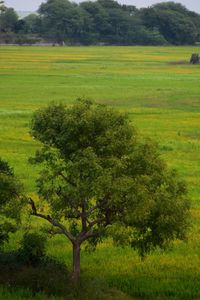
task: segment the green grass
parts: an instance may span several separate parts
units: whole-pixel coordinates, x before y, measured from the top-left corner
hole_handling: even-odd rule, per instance
[[[40,293],[39,293],[35,296],[33,296],[31,292],[29,290],[25,289],[12,289],[4,287],[0,287],[0,299],[3,300],[61,300],[61,298],[59,297],[50,297],[44,294]]]
[[[195,47],[67,47],[63,48],[15,47],[0,47],[0,155],[6,159],[14,166],[16,173],[24,183],[26,191],[30,193],[35,192],[35,179],[37,175],[38,169],[27,164],[27,158],[32,155],[38,146],[29,135],[29,126],[32,113],[38,108],[55,101],[71,104],[78,97],[89,97],[98,102],[115,106],[119,109],[128,112],[133,123],[143,135],[152,137],[159,143],[161,154],[170,166],[177,169],[182,177],[188,182],[190,199],[192,199],[192,214],[193,226],[190,231],[188,241],[184,243],[177,242],[172,250],[165,253],[159,251],[149,256],[145,262],[141,262],[134,250],[116,248],[108,241],[99,246],[96,252],[89,254],[82,251],[83,278],[96,279],[95,284],[102,286],[106,284],[117,292],[111,298],[116,299],[119,293],[119,299],[127,299],[128,295],[136,299],[200,299],[200,241],[199,237],[200,229],[200,86],[200,66],[177,63],[181,61],[189,61],[191,53],[200,51]],[[60,260],[71,267],[71,247],[62,237],[57,237],[49,241],[48,253],[55,256]],[[3,296],[0,289],[0,299],[22,299],[23,289],[9,293],[6,289],[7,296]],[[21,235],[13,237],[10,247],[16,248]],[[126,293],[122,295],[120,291]]]

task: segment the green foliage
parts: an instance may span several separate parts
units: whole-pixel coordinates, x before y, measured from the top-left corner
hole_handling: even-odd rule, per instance
[[[131,5],[122,5],[115,1],[110,0],[85,1],[79,4],[66,0],[49,0],[39,5],[38,14],[31,14],[23,19],[19,20],[17,14],[12,8],[8,8],[4,5],[1,5],[0,12],[0,32],[2,32],[0,38],[3,42],[9,43],[28,43],[31,39],[33,44],[38,41],[38,37],[53,43],[57,43],[61,45],[68,44],[84,44],[82,45],[95,44],[126,45],[164,45],[168,43],[177,45],[194,44],[198,39],[200,35],[200,16],[196,13],[189,11],[182,5],[172,2],[168,2],[155,5],[145,9],[136,9],[136,7]],[[21,41],[18,36],[15,38],[15,34],[22,35]],[[28,36],[33,34],[35,38]],[[26,37],[22,37],[25,33]]]
[[[46,254],[46,237],[40,234],[36,233],[32,233],[26,232],[28,233],[25,233],[21,242],[21,246],[19,250],[19,254],[22,261],[23,259],[23,262],[28,264],[35,265],[41,262],[42,258],[43,260]]]
[[[178,44],[194,44],[199,34],[199,15],[191,12],[181,5],[173,2],[158,4],[146,9],[137,10],[134,6],[126,5],[120,5],[118,2],[109,0],[106,1],[100,0],[94,2],[86,1],[79,5],[75,5],[65,0],[48,0],[47,3],[41,5],[39,12],[43,20],[43,33],[53,41],[61,42],[64,41],[73,43],[77,42],[82,44],[99,43],[127,45],[137,44],[144,45],[162,45],[167,43]]]
[[[200,62],[200,57],[198,53],[193,53],[191,57],[190,62],[192,64],[199,64]]]
[[[179,45],[190,44],[194,44],[197,39],[199,32],[199,28],[193,20],[189,11],[185,7],[180,4],[177,4],[173,2],[168,2],[164,3],[157,4],[149,8],[142,9],[140,13],[144,23],[148,28],[157,28],[166,41],[172,44]]]
[[[82,19],[76,5],[66,0],[50,0],[45,3],[42,3],[39,9],[39,13],[41,14],[42,18],[43,34],[51,40],[55,42],[61,43],[72,38],[76,39],[76,35],[78,35],[81,30],[82,26]]]
[[[72,107],[66,108],[62,105],[52,105],[35,113],[32,123],[32,135],[43,144],[43,148],[37,152],[34,162],[43,164],[43,169],[38,180],[38,190],[40,197],[48,203],[50,214],[59,221],[68,220],[71,225],[68,229],[73,238],[83,241],[91,238],[94,245],[94,238],[104,235],[106,227],[115,224],[127,226],[133,229],[133,234],[129,238],[132,245],[138,249],[141,256],[158,246],[163,247],[171,240],[184,238],[188,226],[189,204],[186,196],[187,192],[184,182],[180,180],[175,172],[168,169],[159,156],[157,148],[151,141],[141,142],[135,130],[130,124],[127,116],[103,105],[96,105],[88,100],[78,100]]]
[[[8,8],[4,6],[4,7],[3,11],[1,8],[0,13],[0,34],[1,32],[5,32],[14,31],[15,30],[15,26],[18,20],[18,16],[16,12],[15,12],[13,8]]]
[[[174,170],[169,171],[160,159],[157,151],[157,147],[150,142],[138,146],[128,161],[129,166],[128,175],[133,178],[132,185],[129,192],[131,194],[126,209],[128,212],[125,220],[120,222],[119,225],[126,225],[118,229],[114,226],[114,237],[120,243],[119,233],[122,233],[122,244],[124,244],[124,237],[126,236],[129,243],[138,250],[142,257],[147,253],[158,246],[164,249],[173,239],[184,239],[189,224],[188,220],[190,204],[186,197],[187,191],[185,183],[179,178]],[[125,180],[122,184],[127,185]],[[120,190],[124,187],[119,185]],[[124,219],[122,214],[121,220]]]
[[[16,232],[16,226],[11,223],[12,222],[5,221],[4,223],[0,224],[0,248],[2,247],[4,243],[9,241],[9,234],[12,233]]]
[[[9,176],[13,176],[13,171],[11,167],[10,167],[8,163],[0,158],[0,172],[5,175]]]
[[[0,214],[4,214],[7,218],[8,217],[14,218],[19,220],[19,210],[22,208],[23,202],[20,197],[22,196],[20,194],[22,190],[22,187],[18,181],[14,176],[13,170],[11,169],[7,163],[0,158],[0,210]]]
[[[8,163],[0,158],[0,215],[1,219],[0,224],[0,246],[2,246],[5,241],[8,241],[9,235],[10,232],[14,232],[16,228],[13,223],[6,219],[10,218],[15,220],[15,222],[19,222],[20,218],[20,212],[22,208],[23,202],[20,195],[21,191],[21,186],[17,180],[15,179],[13,171],[8,164]]]
[[[23,39],[23,35],[25,35],[24,39],[27,38],[25,39],[31,38],[33,34],[38,34],[41,33],[41,21],[40,17],[36,14],[32,13],[22,19],[18,20],[18,21],[15,26],[15,31],[17,34],[22,36]],[[36,39],[36,35],[35,36]],[[24,43],[26,43],[25,41]]]

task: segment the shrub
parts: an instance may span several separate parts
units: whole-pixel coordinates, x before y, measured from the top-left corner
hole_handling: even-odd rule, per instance
[[[200,62],[200,57],[198,53],[193,53],[191,57],[190,62],[192,64],[199,64]]]
[[[46,253],[46,238],[40,234],[34,233],[25,233],[21,242],[21,247],[19,251],[20,258],[24,261],[23,262],[28,264],[35,265],[39,263],[45,257]]]

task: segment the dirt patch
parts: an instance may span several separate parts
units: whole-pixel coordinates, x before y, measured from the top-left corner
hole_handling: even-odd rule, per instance
[[[191,64],[187,61],[183,60],[179,61],[174,61],[168,63],[171,65],[189,65]]]

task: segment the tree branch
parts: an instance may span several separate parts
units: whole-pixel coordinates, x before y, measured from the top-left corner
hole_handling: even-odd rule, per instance
[[[54,235],[60,234],[64,234],[62,230],[59,228],[55,229],[53,225],[52,228],[46,231],[53,236]]]
[[[74,187],[76,187],[76,185],[72,182],[61,172],[59,172],[58,175],[60,175],[66,182]]]
[[[99,208],[103,208],[105,204],[107,204],[108,201],[110,196],[110,193],[107,193],[103,198],[102,200],[98,201],[98,204],[97,204],[93,207],[89,209],[86,213],[87,217],[97,209]]]
[[[61,224],[51,217],[52,216],[42,214],[37,212],[37,210],[36,206],[34,202],[30,197],[29,199],[29,203],[32,209],[32,211],[31,215],[41,218],[48,221],[50,223],[54,226],[60,229],[63,234],[74,244],[75,240],[73,236],[72,236],[70,232],[68,232],[64,225]]]
[[[106,219],[104,218],[100,218],[98,219],[97,219],[91,222],[88,220],[87,221],[89,225],[88,224],[87,231],[88,231],[95,225],[100,224]]]
[[[91,233],[86,233],[88,234],[84,235],[84,237],[82,237],[81,242],[83,242],[90,238],[95,237],[101,236],[100,235],[100,233],[98,232],[89,232]]]
[[[85,209],[85,203],[83,200],[81,207],[82,205],[81,209],[82,208],[81,218],[82,228],[82,232],[84,232],[82,233],[87,232],[87,217]]]

